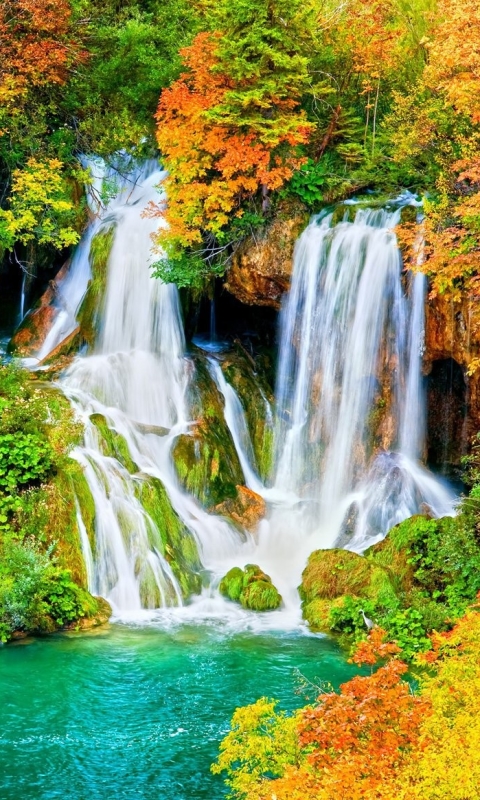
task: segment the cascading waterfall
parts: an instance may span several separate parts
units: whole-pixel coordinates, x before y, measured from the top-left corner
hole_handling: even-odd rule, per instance
[[[150,277],[151,236],[160,222],[142,215],[150,201],[158,202],[158,186],[164,175],[153,162],[124,176],[115,196],[92,222],[74,256],[69,283],[64,282],[64,318],[59,314],[38,357],[46,355],[75,324],[75,314],[90,277],[89,249],[96,232],[114,227],[105,294],[93,353],[76,359],[60,381],[85,427],[85,442],[73,455],[82,466],[96,509],[95,543],[90,541],[78,505],[77,516],[91,592],[107,597],[118,616],[139,615],[143,609],[182,605],[182,589],[168,559],[157,523],[142,503],[142,487],[151,480],[160,482],[187,534],[194,537],[202,565],[214,585],[231,566],[257,562],[270,574],[295,625],[300,618],[297,588],[307,557],[313,549],[341,546],[360,551],[384,536],[390,527],[427,505],[433,515],[453,514],[454,496],[419,463],[424,447],[424,401],[421,376],[425,283],[422,275],[402,276],[400,255],[393,229],[399,220],[401,203],[383,211],[358,209],[353,219],[333,225],[331,213],[315,218],[297,242],[291,290],[281,312],[281,332],[275,420],[265,397],[266,412],[275,428],[275,465],[268,485],[264,485],[258,473],[243,403],[221,368],[223,344],[209,341],[204,348],[215,352],[206,360],[212,378],[224,401],[224,415],[248,487],[266,499],[269,513],[254,536],[239,533],[225,518],[207,512],[181,488],[171,454],[176,437],[193,431],[188,391],[193,372],[191,360],[187,358],[177,290]],[[206,615],[239,613],[208,587],[191,607]],[[102,425],[125,444],[130,465],[106,452]],[[97,178],[93,196],[101,196],[101,180]],[[280,624],[276,613],[268,618]]]
[[[109,258],[105,298],[94,353],[76,360],[62,378],[61,385],[85,425],[85,445],[74,452],[74,457],[82,466],[95,503],[96,515],[96,539],[91,558],[89,589],[108,598],[117,615],[138,614],[141,609],[183,604],[181,590],[168,561],[162,553],[161,537],[155,522],[145,509],[140,499],[142,483],[149,478],[158,479],[166,489],[173,507],[197,542],[204,567],[214,573],[221,572],[223,560],[234,557],[242,541],[235,530],[221,517],[211,517],[181,490],[170,455],[175,436],[190,429],[186,395],[190,365],[184,354],[184,339],[177,290],[173,285],[165,285],[150,276],[152,234],[158,226],[158,220],[145,218],[143,212],[150,201],[158,201],[158,186],[165,174],[147,164],[142,171],[136,173],[128,189],[121,189],[122,201],[117,197],[103,214],[101,224],[115,227],[113,246]],[[101,433],[94,421],[103,419],[109,430],[122,437],[135,470],[132,475],[116,458],[104,454]],[[84,549],[89,550],[83,535]]]
[[[410,281],[410,292],[406,296],[402,282],[401,260],[393,228],[400,221],[400,202],[395,209],[357,210],[353,223],[347,219],[332,227],[332,215],[325,215],[312,222],[297,242],[292,286],[282,312],[280,356],[277,389],[277,427],[274,484],[277,491],[293,494],[290,512],[272,513],[269,536],[284,532],[287,526],[296,531],[303,560],[315,548],[343,546],[360,551],[381,538],[395,524],[418,511],[424,503],[436,517],[453,513],[454,496],[415,460],[423,451],[424,405],[421,383],[421,348],[424,319],[424,277],[416,274]],[[377,424],[384,414],[383,425]]]

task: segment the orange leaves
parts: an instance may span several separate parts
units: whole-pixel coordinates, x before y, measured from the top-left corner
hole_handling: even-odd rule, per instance
[[[369,676],[357,676],[341,686],[339,693],[330,692],[319,697],[315,705],[298,712],[297,730],[300,748],[300,754],[296,765],[286,764],[283,776],[273,780],[264,780],[247,792],[248,800],[342,800],[392,800],[384,788],[393,785],[399,772],[418,747],[421,723],[429,713],[430,706],[427,701],[413,695],[409,685],[402,679],[408,667],[394,656],[398,653],[398,646],[385,641],[386,635],[382,629],[372,629],[367,640],[359,645],[355,657],[356,663],[373,665],[378,659],[387,659],[386,663]]]
[[[468,115],[474,124],[480,123],[480,50],[478,46],[480,39],[480,7],[477,0],[440,0],[438,11],[439,24],[434,37],[428,44],[430,55],[429,64],[425,72],[426,81],[433,91],[443,91],[448,101],[456,111]]]
[[[400,652],[400,648],[393,642],[386,641],[387,635],[386,631],[379,627],[374,627],[370,632],[368,638],[359,642],[356,646],[352,661],[358,665],[366,664],[373,665],[379,661],[396,655]]]
[[[235,87],[220,63],[217,53],[219,34],[199,33],[191,46],[181,51],[187,69],[173,85],[162,93],[156,115],[158,144],[170,175],[166,183],[168,202],[166,216],[169,227],[159,233],[159,240],[171,255],[183,247],[200,244],[204,232],[219,236],[233,213],[238,211],[244,199],[254,194],[262,185],[271,190],[279,188],[302,162],[291,150],[307,138],[307,128],[302,115],[295,116],[296,101],[289,99],[284,111],[292,116],[291,125],[287,126],[288,132],[267,145],[241,119],[235,124],[215,120],[215,111]]]
[[[80,52],[69,39],[70,18],[71,12],[68,0],[0,0],[0,48],[2,55],[0,67],[0,91],[5,101],[7,90],[9,99],[21,94],[29,87],[38,87],[45,83],[64,83],[69,66],[80,57]]]

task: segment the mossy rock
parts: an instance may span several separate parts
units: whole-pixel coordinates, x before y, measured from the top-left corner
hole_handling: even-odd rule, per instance
[[[383,606],[396,602],[397,597],[390,570],[375,564],[363,556],[345,550],[334,549],[313,551],[302,576],[302,583],[299,589],[304,617],[313,629],[326,631],[330,630],[329,619],[331,610],[342,603],[346,596],[371,599],[375,604]]]
[[[234,602],[240,602],[240,597],[244,588],[244,573],[242,569],[238,567],[234,567],[224,576],[219,585],[219,589],[220,593]]]
[[[241,605],[245,608],[256,611],[265,611],[276,610],[281,605],[282,599],[276,587],[270,582],[259,580],[253,581],[245,588],[240,597]]]
[[[281,596],[268,575],[264,573],[258,565],[247,564],[243,570],[238,567],[232,568],[221,581],[219,587],[220,593],[234,602],[238,602],[245,608],[256,611],[266,611],[278,609],[282,602]]]
[[[244,411],[255,459],[255,466],[260,477],[265,480],[270,473],[273,457],[273,427],[267,404],[271,407],[273,403],[273,397],[268,383],[260,365],[259,360],[255,361],[237,344],[233,353],[226,356],[222,362],[221,367],[227,381],[235,390],[242,404]]]
[[[86,598],[85,599],[86,612],[82,617],[64,626],[63,630],[76,631],[86,631],[107,624],[112,614],[112,609],[108,601],[101,597],[96,597],[91,595],[85,591]]]
[[[374,564],[363,556],[346,550],[332,549],[314,551],[310,556],[306,567],[303,573],[300,591],[303,601],[308,602],[317,598],[330,600],[345,595],[365,596],[369,597],[387,593],[394,593],[389,573],[382,567]]]
[[[237,498],[237,485],[243,485],[245,481],[233,440],[224,419],[223,411],[224,405],[223,398],[209,372],[207,364],[202,355],[196,355],[195,360],[196,377],[191,382],[191,393],[190,400],[193,418],[197,421],[191,433],[178,436],[171,451],[179,479],[186,491],[195,496],[204,507],[210,509],[230,498]]]
[[[166,490],[161,481],[155,478],[142,476],[137,485],[137,495],[151,523],[149,527],[150,544],[160,552],[168,562],[179,584],[184,598],[201,591],[202,584],[201,572],[202,568],[195,538],[174,510],[172,506]]]
[[[96,338],[98,323],[103,309],[107,283],[108,261],[114,238],[114,226],[106,229],[102,229],[93,237],[90,252],[90,261],[92,276],[77,315],[77,319],[80,329],[82,340],[92,347]]]
[[[439,536],[442,524],[440,520],[427,518],[421,515],[414,515],[391,529],[383,540],[369,548],[364,554],[366,558],[379,566],[387,568],[391,571],[393,583],[398,591],[409,592],[414,584],[414,568],[412,559],[418,546],[427,538]]]
[[[127,443],[123,436],[114,429],[110,427],[105,416],[99,413],[90,414],[90,420],[96,427],[100,437],[100,446],[102,453],[106,456],[117,459],[132,475],[138,471],[138,467],[132,459],[130,453]]]

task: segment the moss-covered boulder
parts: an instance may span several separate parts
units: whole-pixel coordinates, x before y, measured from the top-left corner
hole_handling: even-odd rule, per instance
[[[383,565],[378,565],[363,556],[345,550],[334,549],[313,551],[302,576],[302,582],[299,590],[302,601],[303,615],[313,629],[329,631],[331,626],[329,621],[332,609],[342,605],[342,598],[347,597],[365,598],[377,605],[386,605],[396,601],[396,594],[391,572]]]
[[[98,432],[100,449],[104,455],[115,458],[132,474],[138,472],[138,467],[133,461],[126,441],[120,433],[110,426],[105,416],[99,413],[90,414],[90,420],[95,426]]]
[[[228,572],[221,581],[219,587],[220,593],[234,602],[238,602],[246,609],[257,611],[264,611],[275,610],[281,605],[282,599],[277,589],[272,583],[271,578],[262,571],[258,565],[248,564],[243,570],[236,566]]]
[[[173,508],[165,488],[160,480],[147,476],[141,476],[137,485],[137,495],[151,523],[148,527],[151,546],[159,551],[168,562],[179,585],[184,598],[200,592],[202,586],[201,569],[202,569],[195,539]]]
[[[228,499],[237,498],[237,486],[244,485],[245,480],[232,437],[225,421],[223,412],[224,404],[223,398],[210,374],[206,360],[201,354],[195,354],[195,374],[190,383],[190,399],[192,415],[196,422],[189,434],[183,434],[177,437],[172,450],[172,455],[178,476],[185,489],[196,497],[204,507],[211,509]]]

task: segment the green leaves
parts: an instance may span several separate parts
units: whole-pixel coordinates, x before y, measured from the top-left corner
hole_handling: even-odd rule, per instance
[[[0,491],[14,492],[19,488],[23,488],[34,483],[38,483],[48,475],[52,462],[52,453],[49,443],[44,438],[37,434],[23,433],[19,431],[15,433],[0,434]]]

